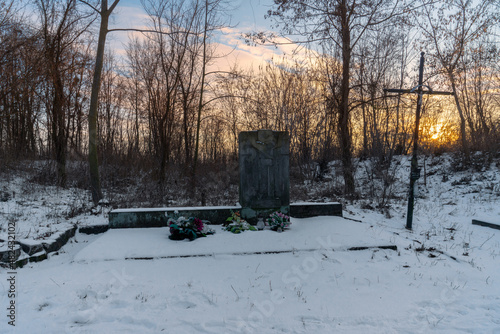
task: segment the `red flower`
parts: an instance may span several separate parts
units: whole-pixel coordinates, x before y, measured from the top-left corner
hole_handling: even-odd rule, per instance
[[[195,229],[200,232],[202,231],[204,226],[203,227],[203,223],[199,218],[195,218],[194,221]]]

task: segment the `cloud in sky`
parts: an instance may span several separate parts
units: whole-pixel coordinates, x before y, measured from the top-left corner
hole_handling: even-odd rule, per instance
[[[110,20],[109,29],[149,29],[148,23],[149,17],[139,5],[118,5],[112,15]],[[123,32],[113,32],[109,34],[107,38],[110,48],[114,50],[119,57],[126,58],[126,52],[125,48],[130,36],[143,37],[142,33],[138,32]]]
[[[280,59],[285,55],[290,55],[297,52],[297,44],[292,44],[275,46],[267,45],[247,45],[241,34],[259,30],[271,30],[269,21],[264,20],[264,15],[270,7],[272,0],[243,0],[238,4],[236,4],[232,20],[239,23],[237,27],[229,27],[223,28],[213,41],[216,47],[216,54],[218,58],[214,61],[209,70],[228,71],[236,64],[238,68],[243,69],[257,68],[273,61]],[[110,28],[126,28],[145,29],[150,28],[148,16],[138,1],[125,0],[118,5],[110,22]],[[119,57],[125,60],[126,54],[125,48],[130,36],[144,36],[139,32],[114,32],[108,35],[109,47],[114,50]],[[300,58],[308,56],[303,48],[296,57]],[[283,37],[279,42],[286,42]]]
[[[302,60],[310,57],[310,50],[291,42],[283,37],[276,38],[276,42],[283,43],[277,46],[269,44],[265,45],[257,44],[247,44],[242,36],[243,33],[250,32],[250,30],[243,30],[236,28],[223,28],[217,44],[217,55],[223,56],[212,66],[219,70],[228,70],[235,64],[241,69],[257,68],[265,65],[269,63],[276,63],[291,62],[291,55],[296,60]]]
[[[242,36],[242,31],[235,28],[224,28],[219,37],[219,40],[216,44],[217,54],[224,57],[221,57],[216,65],[222,67],[221,70],[226,70],[236,63],[239,68],[247,69],[252,67],[256,68],[272,60],[272,58],[277,56],[277,50],[273,48],[260,45],[247,45]]]

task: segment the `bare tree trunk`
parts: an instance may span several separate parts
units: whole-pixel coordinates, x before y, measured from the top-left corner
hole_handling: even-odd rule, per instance
[[[198,110],[196,128],[195,148],[193,161],[192,180],[192,189],[194,189],[196,185],[196,177],[198,161],[199,149],[200,132],[201,120],[201,115],[203,107],[203,96],[205,83],[206,73],[207,51],[207,42],[208,16],[208,0],[205,0],[205,13],[204,24],[203,45],[202,66],[200,92],[200,97],[198,105]]]
[[[346,195],[353,195],[355,190],[352,159],[352,144],[350,120],[349,100],[350,86],[351,40],[347,5],[345,1],[343,1],[339,8],[342,31],[342,69],[341,90],[340,95],[341,97],[339,109],[339,140],[341,147],[341,153],[342,169],[344,181],[344,191]]]
[[[452,71],[450,71],[452,70],[448,71],[448,76],[452,87],[452,91],[454,96],[454,98],[459,115],[460,119],[460,132],[462,147],[464,151],[465,157],[468,161],[469,155],[469,151],[466,134],[466,122],[462,108],[459,100],[458,93],[456,87],[456,82],[455,77]]]
[[[98,102],[101,80],[101,76],[104,58],[105,45],[108,28],[109,17],[120,0],[115,0],[110,8],[108,9],[107,0],[102,0],[100,13],[101,19],[95,65],[92,85],[90,105],[88,118],[89,128],[89,160],[90,182],[92,198],[93,202],[96,206],[103,197],[101,187],[98,157],[98,142],[97,121],[98,117],[97,113],[98,109]]]
[[[53,138],[56,162],[57,166],[57,184],[61,187],[65,187],[67,182],[66,165],[66,139],[65,126],[64,122],[65,118],[63,106],[64,97],[63,86],[59,71],[55,68],[54,89],[53,114],[53,121],[52,125],[53,129]]]

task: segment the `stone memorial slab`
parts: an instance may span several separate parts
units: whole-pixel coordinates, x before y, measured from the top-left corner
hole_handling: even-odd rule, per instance
[[[239,135],[239,169],[240,175],[239,196],[240,204],[242,207],[242,216],[250,222],[256,222],[258,216],[264,217],[275,211],[279,210],[284,213],[289,213],[289,151],[290,141],[288,133],[283,131],[262,130],[242,132]]]

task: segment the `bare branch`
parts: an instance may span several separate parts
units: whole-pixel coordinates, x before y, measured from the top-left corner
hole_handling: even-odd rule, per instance
[[[115,0],[108,10],[109,13],[112,13],[115,8],[118,4],[120,0]]]
[[[88,2],[84,0],[77,0],[84,4],[88,6],[93,10],[101,15],[101,11],[99,10],[91,4]]]
[[[113,29],[109,29],[106,31],[111,32],[128,32],[132,31],[134,32],[149,33],[153,33],[163,35],[188,34],[186,35],[198,35],[200,34],[195,32],[189,31],[173,31],[167,32],[158,30],[150,29],[127,28],[115,28]]]

